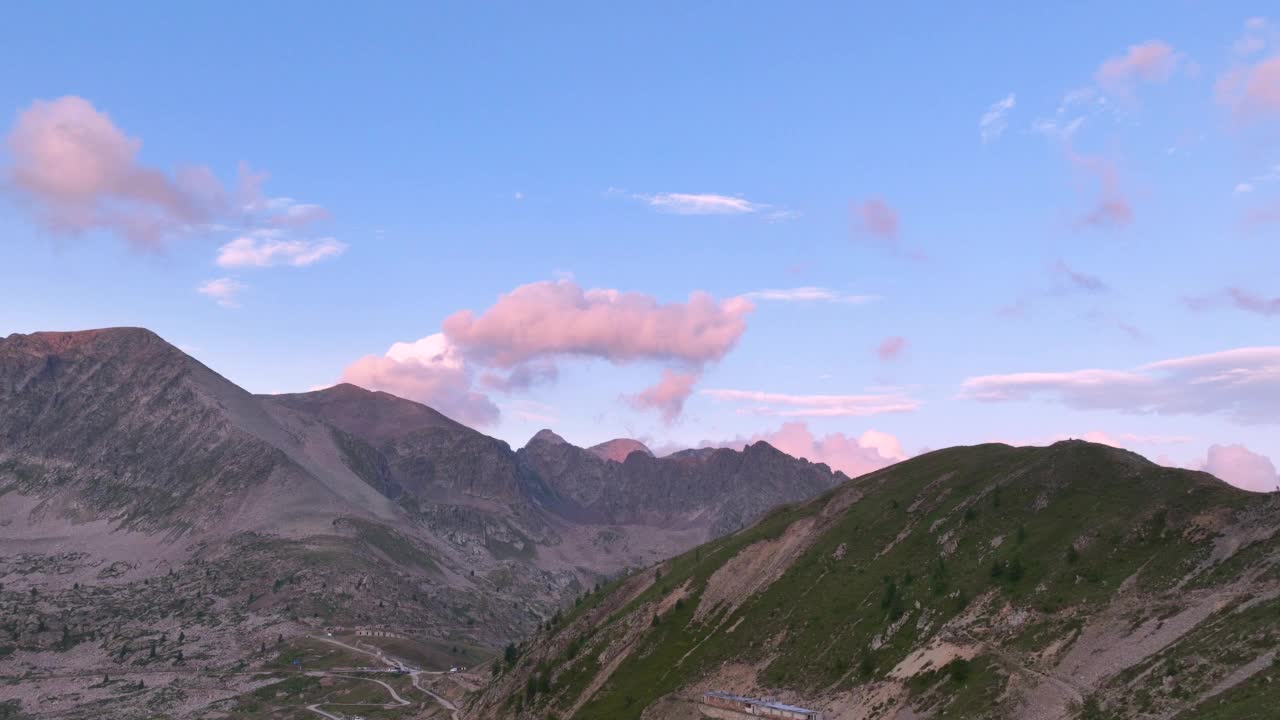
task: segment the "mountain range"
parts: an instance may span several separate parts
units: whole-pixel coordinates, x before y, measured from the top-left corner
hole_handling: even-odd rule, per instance
[[[302,394],[254,396],[148,330],[120,328],[73,332],[44,332],[0,338],[0,608],[7,634],[0,636],[0,675],[92,665],[181,632],[201,640],[184,648],[184,659],[229,666],[270,640],[327,627],[372,627],[457,645],[495,648],[531,632],[573,597],[631,568],[642,567],[744,526],[777,504],[812,497],[848,479],[828,467],[787,456],[765,443],[656,457],[638,441],[621,439],[585,450],[544,429],[518,450],[415,402],[345,384]]]
[[[826,720],[969,718],[1053,720],[1271,718],[1280,699],[1280,494],[1248,493],[1201,472],[1162,467],[1128,451],[1076,440],[1041,448],[991,444],[934,451],[855,479],[783,453],[761,441],[739,450],[706,447],[658,457],[637,440],[621,438],[583,449],[544,429],[518,450],[412,401],[346,384],[301,394],[251,395],[146,329],[121,328],[0,338],[0,718],[84,719],[329,717],[314,703],[347,697],[342,674],[309,677],[297,663],[352,664],[359,655],[335,659],[317,638],[359,643],[377,636],[437,667],[463,666],[434,686],[457,703],[367,710],[369,717],[446,717],[474,720],[739,720],[747,716],[708,702],[708,693],[815,710]]]

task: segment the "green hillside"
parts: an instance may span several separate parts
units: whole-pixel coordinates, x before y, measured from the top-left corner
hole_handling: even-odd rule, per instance
[[[1159,467],[1132,453],[1073,440],[1042,449],[987,445],[937,451],[856,480],[803,505],[780,508],[755,525],[588,595],[562,620],[529,642],[473,706],[480,716],[598,720],[699,717],[696,699],[707,689],[776,698],[826,711],[828,718],[894,717],[1089,718],[1185,717],[1250,718],[1280,700],[1275,644],[1280,637],[1280,579],[1276,537],[1280,509],[1274,497],[1239,491],[1203,473]]]

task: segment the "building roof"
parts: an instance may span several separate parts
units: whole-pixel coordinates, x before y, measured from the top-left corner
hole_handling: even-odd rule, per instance
[[[703,697],[711,697],[747,703],[760,706],[789,711],[815,714],[819,711],[783,703],[741,696],[734,695],[727,693],[715,691],[705,692]]]

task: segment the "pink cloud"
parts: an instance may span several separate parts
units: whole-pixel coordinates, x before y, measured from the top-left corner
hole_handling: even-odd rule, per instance
[[[80,97],[68,96],[50,101],[37,100],[19,114],[6,142],[13,162],[7,173],[14,189],[33,206],[41,222],[54,232],[74,234],[100,229],[118,234],[138,248],[157,249],[168,235],[188,225],[207,222],[225,206],[224,191],[205,167],[188,167],[172,175],[138,162],[141,140],[125,135],[108,116]]]
[[[1215,88],[1218,102],[1229,108],[1238,120],[1245,121],[1280,116],[1280,54],[1255,63],[1234,68],[1220,77]]]
[[[1126,226],[1133,221],[1133,209],[1128,199],[1121,189],[1116,168],[1113,162],[1100,156],[1079,155],[1069,151],[1069,158],[1074,166],[1095,178],[1099,186],[1099,193],[1093,207],[1077,219],[1077,226],[1088,226],[1101,228]]]
[[[897,392],[871,393],[859,395],[803,395],[758,391],[727,389],[707,389],[700,392],[719,401],[752,403],[746,412],[753,414],[787,417],[858,417],[882,414],[914,411],[920,406],[920,402]]]
[[[475,426],[490,425],[498,420],[499,410],[488,397],[472,389],[472,371],[456,348],[441,334],[435,334],[412,343],[396,343],[382,356],[364,356],[343,370],[341,380],[371,390],[378,390],[423,403],[464,424]]]
[[[218,305],[228,308],[240,308],[238,297],[247,287],[244,283],[229,277],[222,277],[207,281],[196,288],[196,292],[214,300]]]
[[[595,357],[619,364],[642,360],[674,361],[696,366],[720,359],[732,349],[746,328],[746,318],[753,306],[741,297],[718,301],[703,292],[692,293],[686,303],[660,303],[653,297],[638,293],[599,289],[584,290],[569,279],[526,284],[500,297],[492,307],[478,315],[467,309],[445,318],[442,329],[447,337],[469,357],[493,366],[508,368],[536,359],[563,356]]]
[[[1035,398],[1045,398],[1073,408],[1115,410],[1124,412],[1169,415],[1221,415],[1240,423],[1280,423],[1280,346],[1243,348],[1158,361],[1130,370],[1087,369],[1061,372],[1030,372],[969,377],[961,385],[961,397],[989,402],[1025,401]]]
[[[827,465],[852,477],[866,474],[907,458],[898,439],[889,434],[873,430],[866,431],[861,436],[852,436],[837,432],[818,437],[813,434],[805,422],[786,422],[776,431],[753,435],[749,442],[765,441],[787,454]]]
[[[470,310],[458,311],[444,320],[443,331],[412,343],[398,343],[383,357],[367,356],[346,369],[343,380],[423,401],[466,422],[491,423],[498,413],[486,396],[472,388],[473,375],[479,372],[478,384],[488,390],[510,393],[558,379],[558,360],[567,357],[597,358],[617,364],[645,361],[672,363],[685,370],[665,369],[660,383],[629,398],[633,407],[659,410],[668,423],[676,420],[704,364],[718,360],[732,349],[743,332],[753,305],[742,297],[718,301],[705,293],[694,292],[685,303],[660,303],[649,295],[600,289],[584,290],[568,279],[525,284],[501,296],[493,306],[478,315]]]
[[[877,356],[883,361],[895,360],[901,356],[906,347],[907,343],[906,339],[900,336],[891,336],[882,341],[877,349]]]
[[[695,372],[685,373],[664,369],[658,383],[629,398],[630,403],[637,409],[658,410],[666,424],[672,424],[682,412],[685,401],[692,393],[692,388],[699,378],[699,374]]]
[[[1095,74],[1095,79],[1099,86],[1111,92],[1124,95],[1131,93],[1138,81],[1151,82],[1160,82],[1168,79],[1176,67],[1177,57],[1172,47],[1162,41],[1150,41],[1145,43],[1130,46],[1124,55],[1108,59],[1100,66]]]
[[[242,163],[235,203],[211,171],[205,166],[187,166],[170,173],[140,162],[141,140],[124,133],[109,116],[81,97],[67,96],[52,100],[37,100],[19,113],[6,141],[12,163],[3,171],[19,202],[31,209],[38,222],[54,233],[73,235],[94,231],[113,233],[137,249],[160,251],[171,237],[193,231],[250,227],[260,223],[282,228],[297,228],[329,216],[319,205],[298,203],[290,198],[264,198],[260,191],[267,174],[255,173]],[[320,241],[331,255],[341,243],[328,239]]]
[[[1280,490],[1280,477],[1273,463],[1269,458],[1251,451],[1242,445],[1214,445],[1210,446],[1202,469],[1239,488],[1259,492],[1272,492]]]
[[[856,222],[862,230],[885,241],[896,241],[899,222],[897,212],[882,199],[874,197],[859,203],[851,202],[850,207]]]
[[[897,211],[882,199],[877,197],[872,197],[862,201],[849,201],[851,229],[855,235],[868,236],[886,249],[899,254],[904,254],[913,260],[924,261],[928,257],[919,251],[903,247],[899,242],[899,217]]]

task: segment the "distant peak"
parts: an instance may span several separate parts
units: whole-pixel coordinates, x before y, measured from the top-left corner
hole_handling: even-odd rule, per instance
[[[605,460],[610,460],[621,463],[633,452],[641,452],[652,457],[653,454],[647,446],[638,440],[627,438],[617,438],[588,448],[591,452]]]
[[[311,391],[317,394],[334,395],[359,396],[366,396],[376,394],[375,392],[359,386],[350,383],[343,382],[313,391]]]
[[[552,444],[568,444],[565,440],[550,429],[542,429],[531,438],[528,444],[533,444],[538,442]]]
[[[91,345],[106,344],[128,344],[158,342],[164,343],[163,339],[148,329],[137,327],[115,327],[73,331],[40,331],[25,335],[16,333],[0,340],[17,345],[37,348],[41,351],[55,353],[68,351]]]

